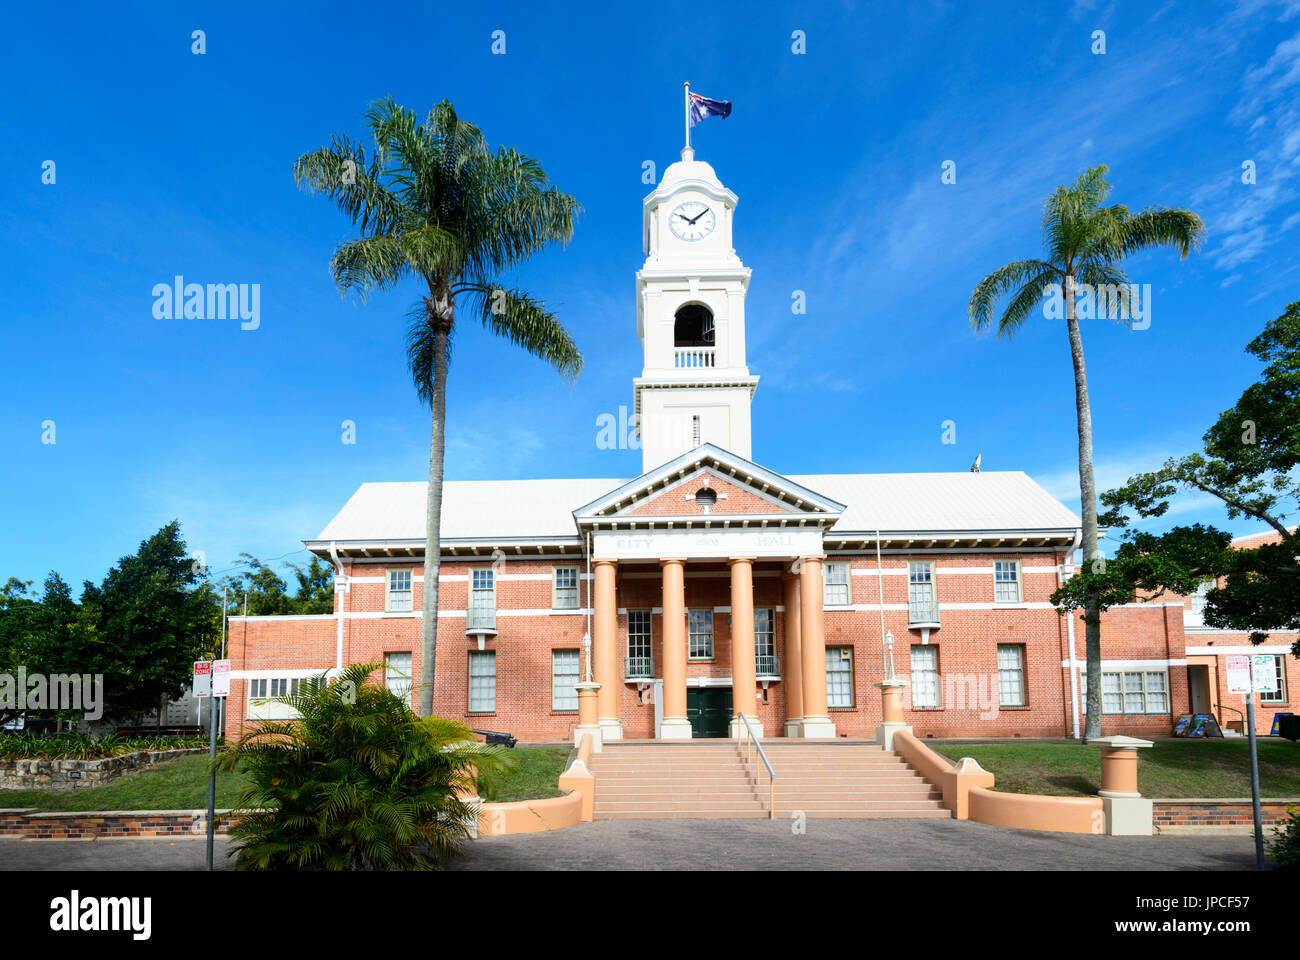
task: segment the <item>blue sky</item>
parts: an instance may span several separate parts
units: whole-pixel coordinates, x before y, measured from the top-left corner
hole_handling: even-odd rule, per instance
[[[740,197],[734,244],[753,275],[747,303],[750,369],[762,377],[754,402],[754,459],[787,473],[964,470],[979,453],[985,469],[1023,469],[1078,510],[1073,386],[1064,323],[1036,318],[1011,342],[971,334],[965,308],[973,284],[1000,264],[1039,253],[1038,214],[1044,196],[1094,163],[1109,163],[1115,202],[1189,207],[1205,217],[1209,239],[1186,263],[1164,250],[1131,259],[1130,278],[1153,286],[1152,326],[1135,332],[1102,320],[1084,324],[1101,488],[1198,446],[1199,435],[1259,372],[1242,347],[1297,294],[1300,2],[1183,3],[597,4],[563,14],[541,3],[397,4],[73,4],[54,13],[31,4],[10,8],[0,43],[0,220],[6,277],[0,401],[0,577],[93,579],[173,516],[217,573],[243,552],[295,560],[361,481],[424,479],[429,425],[405,371],[401,332],[414,285],[360,303],[334,290],[326,262],[349,225],[329,202],[294,188],[291,162],[338,131],[359,135],[366,105],[385,94],[421,112],[446,97],[494,143],[517,144],[585,207],[572,244],[541,255],[514,277],[556,307],[587,356],[578,385],[470,325],[459,328],[449,383],[448,479],[636,475],[640,452],[598,449],[596,416],[631,403],[631,378],[640,371],[633,279],[639,265],[642,162],[672,163],[682,146],[681,84],[735,104],[732,116],[696,128],[696,151]],[[191,282],[261,284],[260,329],[244,332],[237,320],[155,320],[151,289],[179,274]],[[1173,520],[1210,520],[1242,533],[1211,503],[1189,499]],[[806,291],[807,315],[790,313],[792,290]],[[191,53],[193,30],[206,31],[206,54]],[[341,443],[343,420],[356,422],[356,444]],[[940,442],[947,419],[957,422],[957,444]],[[1243,161],[1255,161],[1257,183],[1241,183]],[[506,54],[491,53],[494,30],[505,30]],[[1092,54],[1094,30],[1105,30],[1106,54]],[[791,52],[793,31],[805,32],[806,54]],[[956,163],[957,183],[940,182],[946,160]],[[55,161],[55,183],[42,184],[44,161]],[[820,430],[794,430],[812,410]]]

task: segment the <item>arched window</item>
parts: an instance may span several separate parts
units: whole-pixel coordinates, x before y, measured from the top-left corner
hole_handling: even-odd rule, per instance
[[[675,347],[704,346],[714,346],[714,320],[711,311],[701,304],[686,304],[675,313],[674,342]]]

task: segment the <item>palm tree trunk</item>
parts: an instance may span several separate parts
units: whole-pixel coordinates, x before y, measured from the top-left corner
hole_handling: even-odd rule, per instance
[[[1098,517],[1093,462],[1091,418],[1084,353],[1075,307],[1075,277],[1067,272],[1064,288],[1064,298],[1075,381],[1082,524],[1082,544],[1085,568],[1089,570],[1099,555]],[[1085,645],[1087,680],[1086,721],[1083,737],[1084,742],[1100,737],[1102,700],[1100,626],[1100,613],[1096,597],[1090,594],[1084,604]]]
[[[444,317],[430,317],[430,322],[435,323],[433,386],[431,407],[432,419],[426,507],[426,536],[422,610],[419,716],[433,715],[434,683],[436,675],[437,615],[439,598],[440,530],[445,444],[445,409],[448,333],[452,317],[449,306]]]

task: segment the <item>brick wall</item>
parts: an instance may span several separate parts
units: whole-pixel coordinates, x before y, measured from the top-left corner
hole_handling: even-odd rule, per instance
[[[937,650],[943,692],[940,709],[913,709],[907,695],[905,717],[920,736],[1059,737],[1072,732],[1066,620],[1049,606],[1063,554],[1050,552],[932,554],[942,623],[927,639]],[[469,567],[492,565],[455,560],[442,563],[435,712],[481,728],[506,730],[527,741],[569,740],[577,713],[552,710],[551,667],[553,650],[581,650],[589,581],[582,580],[579,611],[552,611],[552,570],[558,564],[585,567],[579,562],[506,557],[496,568],[497,635],[486,637],[483,648],[497,652],[497,707],[491,714],[468,714],[468,660],[478,641],[464,632]],[[874,555],[832,557],[852,565],[850,607],[824,610],[826,645],[853,649],[853,707],[830,710],[840,734],[871,737],[880,719],[879,679],[883,676],[879,611],[859,608],[880,603]],[[381,662],[387,652],[410,652],[416,677],[420,672],[420,620],[412,614],[384,613],[386,569],[403,568],[413,571],[413,606],[420,609],[423,565],[396,560],[346,564],[351,590],[337,595],[335,606],[352,615],[344,620],[343,662]],[[234,671],[328,670],[335,662],[336,620],[329,618],[232,618],[229,639]],[[1102,621],[1104,660],[1168,661],[1186,657],[1180,607],[1145,603],[1110,610]],[[907,627],[907,557],[883,557],[885,628],[895,635],[894,664],[900,676],[910,674],[910,647],[922,644],[921,631]],[[620,676],[626,648],[627,609],[661,607],[662,585],[658,564],[621,564],[617,581]],[[1167,668],[1170,709],[1168,714],[1104,716],[1103,733],[1168,736],[1175,716],[1188,710],[1187,670],[1180,665]],[[730,583],[726,563],[690,562],[685,582],[686,607],[730,608]],[[1020,708],[999,705],[997,647],[1003,643],[1023,646],[1026,703]],[[687,679],[730,677],[731,631],[729,611],[714,609],[714,659],[687,662]],[[620,712],[627,737],[650,737],[653,732],[654,704],[632,684],[619,684]],[[1023,602],[994,606],[993,559],[1021,560]],[[761,561],[755,565],[754,607],[782,607],[781,564]],[[784,730],[785,681],[776,681],[755,704],[755,712],[770,735]],[[238,678],[232,684],[229,733],[237,733],[246,710],[247,684]],[[777,609],[775,648],[786,675],[785,616]],[[662,616],[652,617],[653,655],[662,672]],[[1075,617],[1075,658],[1084,661],[1084,631],[1081,617]]]
[[[1210,826],[1253,826],[1253,808],[1250,799],[1230,800],[1153,800],[1153,823],[1155,827]],[[1281,824],[1287,817],[1287,807],[1300,808],[1300,798],[1289,800],[1267,801],[1261,803],[1261,820],[1266,826]]]

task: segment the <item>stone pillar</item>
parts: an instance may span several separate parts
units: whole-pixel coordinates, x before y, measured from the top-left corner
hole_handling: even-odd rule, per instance
[[[756,734],[761,737],[763,732],[756,710],[756,655],[754,631],[753,572],[754,558],[729,559],[731,596],[731,650],[733,713],[729,733],[734,738],[745,733],[744,726],[736,714],[744,712],[753,726]]]
[[[805,738],[830,738],[836,736],[836,729],[828,716],[825,673],[825,647],[824,638],[822,557],[805,557],[800,559],[800,597],[801,649],[804,717],[801,726],[801,735]]]
[[[601,741],[619,740],[624,737],[619,715],[618,696],[622,686],[621,668],[618,647],[616,578],[617,561],[605,559],[593,561],[595,582],[593,619],[594,675],[598,685],[597,712]]]
[[[684,586],[684,558],[660,559],[662,583],[663,712],[660,735],[662,739],[688,739],[693,735],[686,711],[686,685],[687,637]]]
[[[787,712],[784,735],[788,737],[799,737],[804,710],[802,682],[800,603],[799,576],[788,573],[783,575],[784,633],[784,667],[783,671],[784,689]]]
[[[1101,747],[1101,788],[1098,793],[1102,799],[1107,835],[1152,835],[1153,801],[1141,797],[1137,783],[1138,750],[1154,746],[1150,741],[1120,735],[1091,741]]]
[[[597,695],[602,686],[598,683],[588,681],[576,683],[579,705],[579,721],[574,733],[574,747],[580,747],[584,734],[591,734],[593,752],[602,752],[602,733],[598,719]]]
[[[876,685],[881,689],[882,707],[882,722],[876,729],[876,740],[887,750],[892,750],[893,737],[900,730],[912,733],[912,728],[904,722],[903,705],[903,691],[907,684],[906,680],[897,677],[884,680]]]

